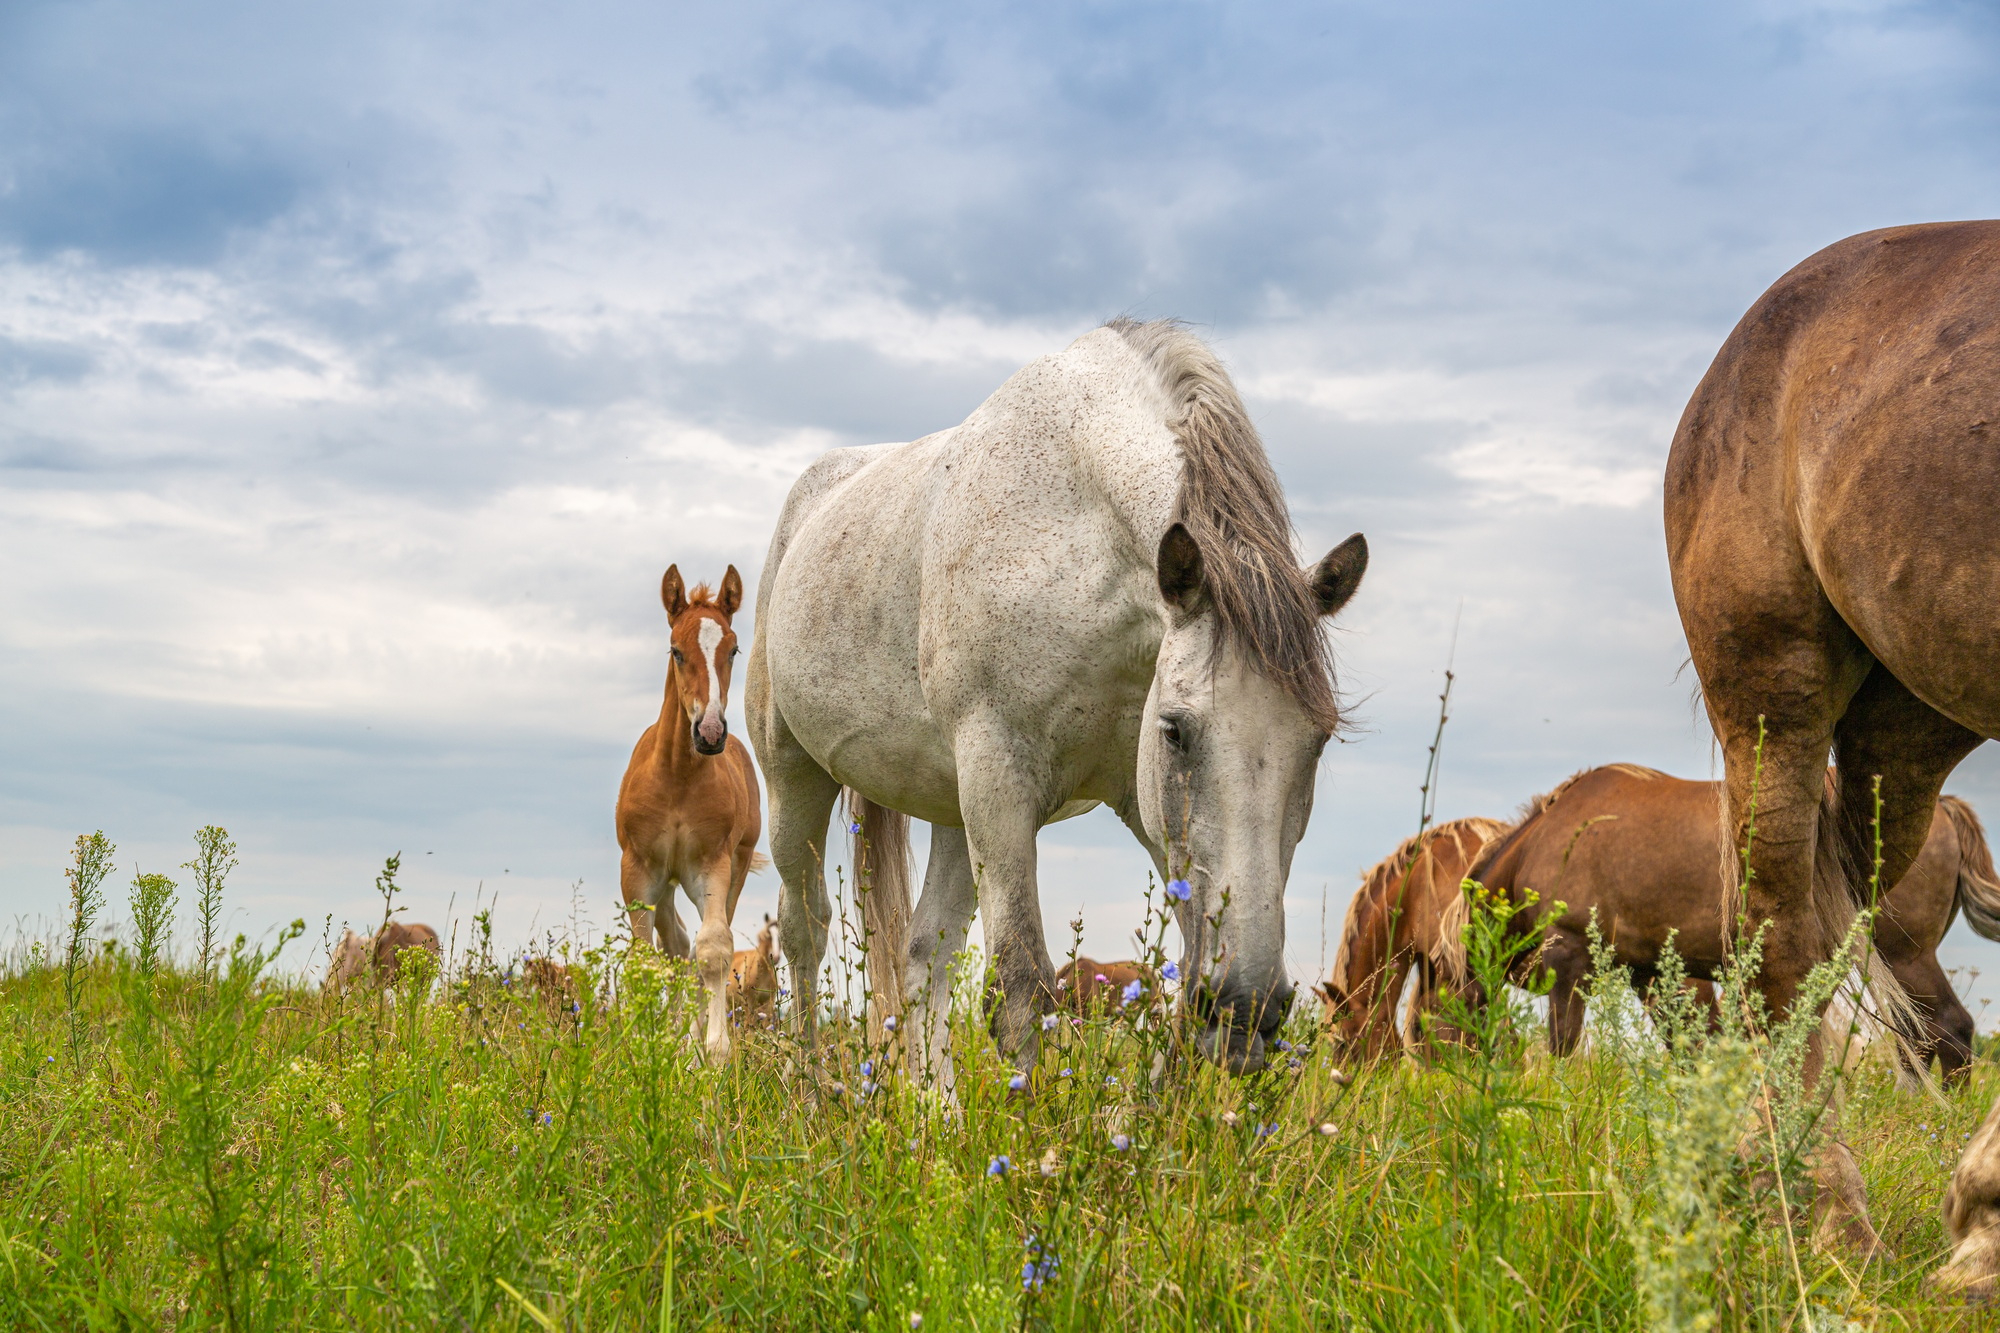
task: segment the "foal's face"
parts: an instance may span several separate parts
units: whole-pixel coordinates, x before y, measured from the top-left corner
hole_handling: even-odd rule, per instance
[[[683,589],[677,567],[669,567],[661,593],[670,620],[672,664],[669,673],[669,689],[687,720],[694,749],[705,756],[722,753],[727,739],[726,709],[734,659],[739,650],[731,622],[743,596],[740,577],[732,564],[727,570],[719,593],[712,599],[699,587],[691,600]]]

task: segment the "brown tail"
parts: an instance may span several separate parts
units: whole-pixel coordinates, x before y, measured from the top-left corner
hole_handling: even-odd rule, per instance
[[[904,1012],[903,969],[908,953],[911,914],[909,830],[909,817],[874,802],[847,788],[846,805],[851,831],[850,848],[868,951],[867,978],[875,1006],[869,1020],[872,1039],[882,1039],[881,1019]]]
[[[1960,849],[1956,896],[1957,905],[1964,913],[1968,926],[1989,940],[2000,940],[2000,883],[1982,825],[1970,806],[1961,797],[1940,796],[1939,807],[1951,821]]]
[[[1855,868],[1845,864],[1838,846],[1839,839],[1828,834],[1839,818],[1837,783],[1833,771],[1829,770],[1822,790],[1820,820],[1811,885],[1811,904],[1821,929],[1824,947],[1830,953],[1840,948],[1849,933],[1859,909],[1867,906],[1868,885]],[[1925,1031],[1925,1022],[1919,1010],[1870,939],[1862,939],[1863,956],[1856,964],[1879,1011],[1878,1018],[1901,1033]],[[1732,861],[1727,867],[1725,883],[1737,887],[1737,896],[1725,898],[1733,914],[1740,907],[1740,865]],[[1893,887],[1883,884],[1882,893]]]

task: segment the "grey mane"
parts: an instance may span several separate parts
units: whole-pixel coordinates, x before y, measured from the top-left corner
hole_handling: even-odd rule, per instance
[[[1214,608],[1218,646],[1242,650],[1259,670],[1292,694],[1321,727],[1332,732],[1340,721],[1331,656],[1317,599],[1296,555],[1289,512],[1275,473],[1229,375],[1209,348],[1179,320],[1140,322],[1122,317],[1108,322],[1152,367],[1174,407],[1170,422],[1185,460],[1176,516],[1201,547],[1207,592]]]

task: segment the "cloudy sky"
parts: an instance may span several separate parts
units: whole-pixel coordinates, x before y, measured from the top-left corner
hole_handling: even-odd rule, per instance
[[[854,5],[158,4],[5,0],[0,29],[0,910],[31,930],[58,910],[69,841],[101,826],[129,869],[173,869],[199,823],[225,823],[242,846],[236,924],[367,917],[374,868],[400,848],[413,912],[436,921],[497,890],[502,941],[607,915],[617,887],[611,809],[629,745],[658,708],[666,645],[656,586],[666,563],[710,579],[733,561],[752,584],[787,484],[824,447],[913,437],[958,421],[1019,365],[1118,313],[1191,318],[1222,349],[1262,427],[1311,554],[1363,529],[1374,564],[1337,640],[1360,731],[1330,752],[1290,889],[1294,970],[1316,970],[1357,873],[1410,831],[1445,665],[1457,671],[1438,813],[1501,813],[1580,766],[1623,759],[1706,777],[1712,763],[1665,574],[1658,481],[1678,409],[1735,318],[1784,269],[1839,236],[1891,223],[2000,214],[2000,20],[1984,2]],[[1137,920],[1145,861],[1102,814],[1044,834],[1044,905],[1055,936],[1080,909],[1091,949],[1116,957]],[[1952,784],[2000,822],[2000,758],[1980,753]],[[2000,952],[1957,929],[1947,962],[2000,971]],[[739,925],[776,903],[770,875],[751,880]]]

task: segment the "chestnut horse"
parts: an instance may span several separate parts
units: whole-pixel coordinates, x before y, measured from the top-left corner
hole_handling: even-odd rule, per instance
[[[743,599],[741,578],[731,564],[716,595],[704,584],[686,592],[677,565],[665,571],[661,596],[670,627],[671,651],[660,717],[638,740],[621,785],[616,812],[617,837],[622,850],[621,888],[636,940],[653,943],[677,957],[689,957],[689,944],[671,895],[681,887],[702,915],[693,952],[699,976],[709,995],[705,1045],[711,1058],[728,1056],[727,986],[733,951],[732,918],[745,878],[762,863],[755,850],[762,825],[757,777],[747,748],[728,732],[724,715],[737,645],[731,622]]]
[[[756,938],[756,948],[737,951],[733,955],[730,967],[728,990],[728,1012],[733,1022],[747,1029],[766,1029],[774,1026],[778,991],[773,919],[766,914]]]
[[[1466,876],[1518,904],[1531,889],[1539,900],[1513,920],[1524,931],[1547,929],[1545,946],[1516,970],[1554,973],[1549,998],[1550,1046],[1558,1056],[1572,1052],[1581,1036],[1585,1007],[1582,985],[1591,973],[1588,932],[1594,913],[1601,938],[1645,994],[1670,938],[1690,977],[1712,981],[1725,956],[1722,865],[1717,853],[1720,783],[1683,780],[1629,764],[1585,770],[1530,802],[1521,820],[1490,841]],[[1962,1082],[1972,1058],[1973,1023],[1938,962],[1935,952],[1962,906],[1975,931],[2000,939],[2000,887],[1982,828],[1971,808],[1956,797],[1940,798],[1926,845],[1916,862],[1883,897],[1873,931],[1875,948],[1915,1004],[1917,1021],[1896,1023],[1906,1049],[1923,1065],[1935,1054],[1947,1082]],[[1456,896],[1437,933],[1446,938],[1446,984],[1465,986],[1461,898]],[[1551,921],[1557,901],[1565,910]]]
[[[1126,1007],[1125,992],[1135,982],[1142,986],[1139,1012],[1150,1009],[1159,996],[1156,977],[1144,964],[1130,960],[1103,962],[1079,955],[1058,969],[1055,990],[1062,1008],[1082,1016],[1114,1013]]]
[[[427,924],[390,921],[371,936],[361,936],[348,929],[333,953],[324,989],[337,995],[344,994],[354,985],[366,981],[380,987],[394,986],[400,978],[400,953],[406,948],[422,948],[441,959],[441,944],[437,932]]]
[[[1367,872],[1349,904],[1329,980],[1314,988],[1322,1003],[1324,1024],[1342,1050],[1366,1059],[1397,1051],[1416,1036],[1414,1024],[1421,1007],[1413,1001],[1403,1034],[1399,1037],[1395,1015],[1410,971],[1418,971],[1418,997],[1435,989],[1433,974],[1443,941],[1437,927],[1448,906],[1459,898],[1464,877],[1485,842],[1508,827],[1499,820],[1471,817],[1446,822],[1405,840],[1393,853]]]
[[[1731,847],[1748,848],[1749,882],[1739,886],[1752,930],[1771,922],[1760,983],[1773,1013],[1785,1011],[1810,967],[1828,955],[1854,902],[1855,868],[1873,865],[1874,784],[1880,780],[1882,879],[1896,882],[1922,850],[1944,780],[1980,742],[2000,735],[2000,421],[2000,220],[1897,227],[1851,237],[1815,254],[1778,280],[1737,324],[1690,400],[1673,440],[1665,477],[1665,527],[1674,593],[1709,716],[1725,758],[1724,824]],[[2000,1273],[2000,1108],[1968,1146],[1946,1197],[1947,1232],[1958,1248],[1938,1279],[1943,1285],[1990,1294]],[[1858,1173],[1842,1148],[1831,1172],[1854,1243],[1876,1246]],[[1823,770],[1831,750],[1841,778],[1837,799],[1822,818]]]

